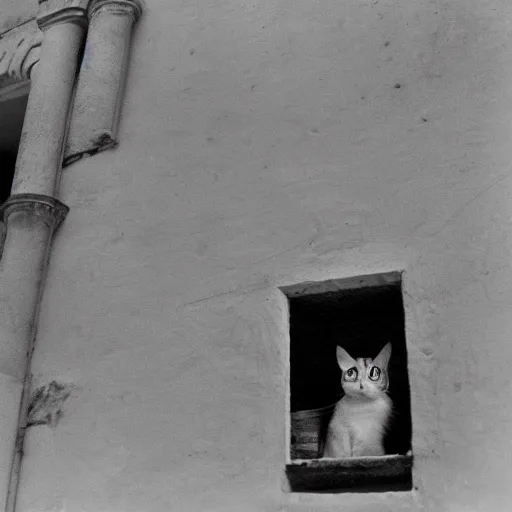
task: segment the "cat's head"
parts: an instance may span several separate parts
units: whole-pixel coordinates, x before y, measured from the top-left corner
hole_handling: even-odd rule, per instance
[[[391,343],[387,343],[380,352],[373,360],[370,358],[359,358],[355,359],[350,356],[346,350],[339,346],[337,348],[337,358],[339,366],[342,371],[341,381],[342,387],[346,395],[355,397],[366,398],[372,400],[377,398],[388,391],[389,384],[389,380],[387,368],[391,354]]]

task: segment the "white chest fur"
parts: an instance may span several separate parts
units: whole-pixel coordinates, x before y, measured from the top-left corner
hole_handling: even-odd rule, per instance
[[[384,449],[382,444],[384,432],[386,428],[392,408],[391,401],[387,395],[383,395],[374,400],[359,399],[346,396],[340,400],[336,406],[328,428],[324,456],[338,458],[345,457],[371,455],[384,455]]]

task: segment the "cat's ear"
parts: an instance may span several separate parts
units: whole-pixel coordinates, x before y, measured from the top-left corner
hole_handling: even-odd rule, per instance
[[[379,353],[376,358],[373,359],[373,364],[378,367],[382,369],[387,369],[388,364],[391,356],[392,347],[390,342],[388,342],[382,349]]]
[[[341,369],[345,371],[352,367],[356,365],[356,361],[350,356],[346,350],[339,346],[337,346],[337,352],[336,350],[338,364]]]

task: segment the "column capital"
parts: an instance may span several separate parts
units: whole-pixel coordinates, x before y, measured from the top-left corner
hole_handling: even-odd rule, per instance
[[[39,29],[35,20],[31,21],[8,31],[0,37],[0,89],[10,86],[14,86],[20,84],[29,79],[32,68],[39,61],[43,36],[42,32]]]
[[[13,213],[22,211],[44,217],[48,224],[55,230],[59,228],[69,211],[69,207],[58,200],[52,197],[39,194],[24,193],[10,196],[0,207],[0,216],[5,226],[7,226],[8,217]]]
[[[39,11],[37,17],[37,21],[39,28],[43,31],[53,25],[63,23],[73,23],[85,26],[87,25],[87,10],[90,0],[39,0]]]
[[[98,13],[102,11],[106,11],[117,14],[128,14],[132,16],[135,22],[139,19],[145,7],[145,0],[91,0],[89,6],[89,17],[90,19]]]

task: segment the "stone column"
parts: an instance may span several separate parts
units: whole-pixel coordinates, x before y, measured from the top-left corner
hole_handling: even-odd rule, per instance
[[[65,153],[65,165],[81,157],[84,153],[91,154],[115,146],[117,142],[117,129],[129,58],[133,25],[140,17],[143,7],[143,0],[92,0],[89,7],[89,30],[79,77]]]
[[[12,189],[12,194],[27,193],[35,193],[52,196],[59,182],[63,147],[69,108],[71,101],[79,54],[87,21],[84,8],[67,6],[68,2],[63,2],[66,7],[48,11],[53,4],[44,1],[45,9],[38,18],[38,24],[44,34],[40,60],[31,73],[31,86]]]
[[[38,310],[45,276],[52,236],[67,212],[67,208],[53,197],[57,188],[61,167],[63,146],[79,53],[87,20],[85,7],[80,5],[80,0],[46,0],[41,6],[38,22],[43,34],[40,62],[32,69],[31,86],[11,196],[1,208],[2,219],[7,229],[0,269],[0,501],[8,511],[13,511],[21,459],[24,428],[23,419],[27,397],[25,387],[27,367],[35,336]]]
[[[0,459],[3,463],[0,467],[1,496],[5,503],[9,484],[10,460],[19,468],[21,457],[23,431],[18,431],[19,417],[25,414],[20,409],[26,371],[26,364],[30,354],[36,331],[37,312],[45,274],[52,235],[67,214],[68,208],[57,200],[46,196],[34,194],[20,194],[9,198],[2,206],[1,211],[4,223],[8,226],[0,268],[0,429]]]

